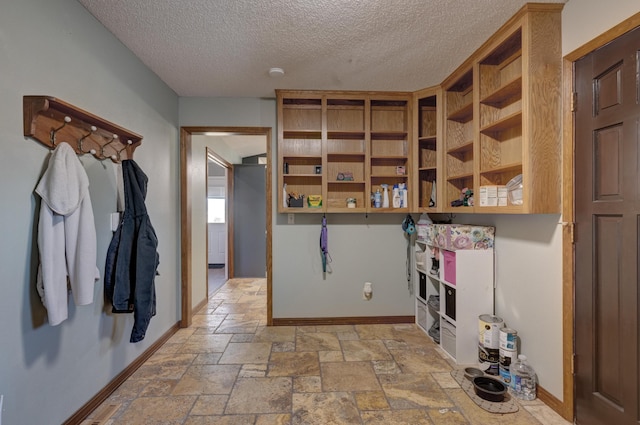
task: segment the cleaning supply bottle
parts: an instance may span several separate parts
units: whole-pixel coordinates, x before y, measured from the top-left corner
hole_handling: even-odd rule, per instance
[[[374,207],[377,208],[381,208],[381,193],[379,189],[377,189],[374,195]]]
[[[381,184],[382,189],[383,187],[382,203],[382,207],[385,208],[389,208],[389,199],[388,188],[388,184]]]
[[[287,185],[288,184],[284,183],[283,188],[283,207],[286,208],[288,207],[287,192]]]
[[[400,204],[401,204],[401,208],[408,208],[408,194],[406,186],[406,183],[400,183],[399,185],[399,189],[401,201]]]
[[[511,388],[513,393],[517,398],[525,400],[534,400],[536,397],[536,377],[534,369],[528,364],[526,356],[522,354],[520,354],[517,361],[511,365]]]
[[[398,185],[394,183],[392,194],[392,204],[393,208],[400,208],[401,202],[401,197]]]

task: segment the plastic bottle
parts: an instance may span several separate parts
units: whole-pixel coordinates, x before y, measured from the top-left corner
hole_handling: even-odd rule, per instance
[[[401,199],[401,207],[404,208],[408,208],[408,193],[406,185],[406,183],[401,183],[399,184],[399,188]]]
[[[382,203],[382,207],[385,208],[389,208],[389,199],[388,188],[388,184],[381,184],[382,189],[383,187]]]
[[[381,193],[379,189],[377,189],[374,195],[374,207],[376,208],[380,208],[381,206]]]
[[[392,204],[393,208],[400,208],[401,202],[401,198],[399,189],[397,184],[394,184],[393,188],[392,197]]]
[[[286,208],[288,207],[287,192],[287,185],[288,184],[284,183],[283,188],[283,207]]]
[[[511,365],[511,388],[513,393],[517,398],[525,400],[534,400],[536,397],[536,377],[534,369],[527,363],[526,355],[520,354],[517,361]]]

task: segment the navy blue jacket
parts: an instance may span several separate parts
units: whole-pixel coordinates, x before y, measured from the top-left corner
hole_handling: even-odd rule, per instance
[[[120,224],[114,234],[107,253],[105,271],[105,293],[108,301],[112,303],[114,313],[134,313],[134,324],[130,339],[132,343],[141,341],[145,336],[151,317],[156,314],[155,278],[159,261],[157,236],[151,224],[145,204],[148,178],[134,160],[122,160],[122,166],[125,202],[125,207]]]

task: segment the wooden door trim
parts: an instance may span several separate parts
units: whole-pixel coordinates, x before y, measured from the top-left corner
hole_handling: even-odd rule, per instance
[[[189,190],[191,181],[194,177],[192,171],[192,136],[208,132],[226,132],[235,135],[261,135],[265,136],[267,158],[266,172],[267,176],[266,183],[266,219],[267,227],[266,231],[267,301],[267,325],[272,325],[272,209],[272,157],[271,153],[272,139],[272,129],[268,127],[180,127],[180,175],[181,247],[181,316],[180,327],[185,328],[190,326],[192,321],[192,275],[191,270],[192,260],[191,239],[192,224],[191,220],[192,204],[191,194]]]
[[[574,368],[575,340],[574,334],[575,326],[575,307],[574,302],[575,280],[575,256],[573,239],[575,218],[574,204],[575,200],[574,192],[575,188],[574,174],[575,170],[575,123],[574,114],[571,109],[575,82],[575,62],[631,30],[640,26],[640,13],[637,13],[609,30],[564,56],[563,61],[563,109],[562,184],[563,188],[562,203],[563,230],[562,235],[562,253],[563,333],[563,401],[556,411],[569,421],[573,421],[575,417],[575,391]]]

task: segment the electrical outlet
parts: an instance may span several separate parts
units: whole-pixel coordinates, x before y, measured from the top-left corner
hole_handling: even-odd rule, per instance
[[[295,214],[291,213],[289,213],[288,216],[288,224],[294,224],[295,222]]]

